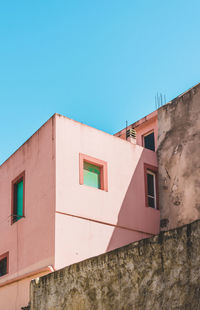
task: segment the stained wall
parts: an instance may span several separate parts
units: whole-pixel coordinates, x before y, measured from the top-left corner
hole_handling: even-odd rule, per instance
[[[176,98],[169,103],[158,110],[158,149],[159,185],[160,208],[161,214],[161,225],[162,229],[168,229],[180,226],[200,218],[200,84],[199,84]]]

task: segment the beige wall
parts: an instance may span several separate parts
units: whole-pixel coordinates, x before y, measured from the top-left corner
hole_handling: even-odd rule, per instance
[[[159,175],[160,191],[159,189],[161,217],[161,223],[162,229],[168,229],[176,227],[200,218],[200,83],[198,85],[178,97],[168,104],[162,107],[158,111],[158,153]]]

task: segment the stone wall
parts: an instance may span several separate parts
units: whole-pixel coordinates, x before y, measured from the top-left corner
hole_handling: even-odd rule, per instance
[[[184,225],[200,218],[200,83],[190,90],[176,98],[169,103],[158,110],[158,150],[159,184],[159,196],[161,216],[161,228],[165,230]]]
[[[30,310],[30,306],[25,306],[27,307],[22,307],[21,310]]]
[[[196,310],[200,309],[200,220],[193,223],[167,232],[162,232],[157,236],[139,241],[105,254],[81,262],[70,266],[31,282],[31,310],[134,310],[172,310],[185,309]]]

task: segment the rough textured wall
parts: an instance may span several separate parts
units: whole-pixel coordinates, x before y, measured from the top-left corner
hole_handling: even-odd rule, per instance
[[[185,309],[200,310],[200,220],[193,223],[171,231],[163,232],[157,236],[139,241],[105,254],[84,261],[70,266],[31,282],[31,310],[123,310],[172,310]]]
[[[199,84],[178,97],[168,104],[162,107],[158,111],[158,148],[159,184],[160,182],[159,194],[161,217],[161,229],[171,229],[191,222],[200,218],[200,84]]]

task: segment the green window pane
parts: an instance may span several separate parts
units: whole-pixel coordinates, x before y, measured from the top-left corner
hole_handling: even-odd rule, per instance
[[[16,219],[17,220],[19,220],[23,215],[23,180],[21,181],[17,184],[17,208],[16,212],[17,210],[17,215],[18,215]]]
[[[85,162],[84,163],[84,184],[85,184],[92,187],[99,188],[99,189],[101,188],[100,179],[100,170],[101,168],[92,164]]]

